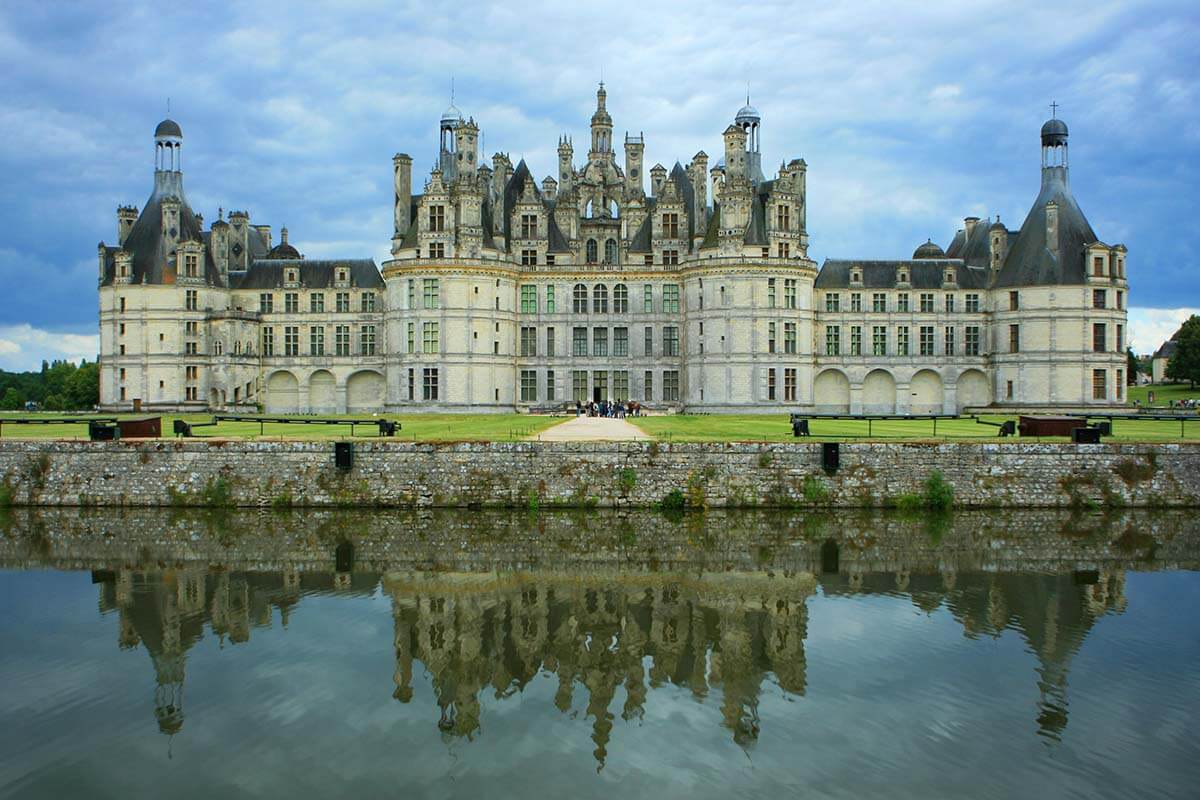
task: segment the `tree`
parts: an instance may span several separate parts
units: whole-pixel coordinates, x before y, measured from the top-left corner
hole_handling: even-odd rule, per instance
[[[97,363],[84,363],[68,376],[64,384],[65,404],[72,409],[90,409],[99,403],[99,372]]]
[[[1197,381],[1200,381],[1200,316],[1192,315],[1182,326],[1174,338],[1177,346],[1166,367],[1165,376],[1170,379],[1180,381],[1187,381],[1194,390]]]
[[[24,399],[20,392],[14,387],[10,387],[4,395],[2,400],[0,400],[0,406],[5,410],[20,410],[24,405]]]
[[[1127,385],[1132,386],[1137,384],[1137,378],[1140,368],[1139,360],[1130,346],[1127,350],[1127,362],[1126,379]]]

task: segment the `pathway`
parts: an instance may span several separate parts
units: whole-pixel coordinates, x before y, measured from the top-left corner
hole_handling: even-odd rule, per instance
[[[541,432],[536,438],[541,441],[600,441],[623,440],[647,440],[652,437],[624,419],[580,416],[575,417]]]

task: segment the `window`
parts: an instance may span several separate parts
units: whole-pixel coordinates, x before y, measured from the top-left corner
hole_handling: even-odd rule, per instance
[[[785,279],[784,284],[784,307],[790,309],[795,309],[797,305],[796,301],[797,279]]]
[[[445,230],[445,210],[443,205],[431,205],[429,208],[429,230],[433,232],[440,232]]]
[[[643,257],[643,262],[644,266],[652,266],[654,262],[654,258],[652,254],[645,254]]]
[[[825,327],[826,339],[826,355],[835,356],[840,354],[840,326],[833,325]]]
[[[184,256],[185,268],[185,277],[198,277],[198,265],[199,263],[198,256],[194,254],[187,254]]]
[[[840,294],[836,293],[826,294],[826,312],[840,312]]]
[[[270,327],[263,327],[261,337],[261,349],[263,357],[270,357],[274,355],[274,328]]]
[[[944,354],[947,356],[953,356],[955,353],[955,328],[948,326],[944,328]]]
[[[629,375],[628,371],[623,370],[613,371],[613,399],[619,401],[626,401],[629,397]]]
[[[653,399],[653,372],[649,370],[644,372],[644,399],[648,402]]]
[[[662,309],[663,313],[679,313],[679,286],[676,284],[665,284],[663,287],[663,294]]]
[[[776,399],[776,370],[772,369],[767,369],[767,399],[773,401]]]
[[[1093,399],[1099,400],[1103,400],[1107,398],[1107,371],[1103,369],[1094,369],[1092,375]]]
[[[644,329],[644,336],[643,355],[648,357],[653,355],[653,328],[647,325]]]
[[[679,264],[679,251],[673,249],[663,250],[663,264],[673,266]]]
[[[966,326],[964,332],[964,354],[968,356],[980,356],[980,326]]]
[[[521,266],[535,266],[537,263],[537,249],[522,249],[521,254]]]
[[[1117,399],[1120,400],[1124,398],[1124,389],[1125,385],[1124,378],[1124,370],[1117,370],[1115,383]]]
[[[608,328],[593,328],[593,356],[608,356]]]
[[[910,340],[910,330],[908,326],[901,326],[897,328],[897,336],[896,355],[901,356],[909,356],[911,347]]]
[[[193,382],[198,381],[198,366],[190,365],[185,368],[186,381]]]
[[[572,354],[575,356],[587,356],[587,328],[583,327],[573,327]]]
[[[619,314],[626,314],[629,310],[629,306],[628,287],[624,284],[619,284],[614,287],[613,294],[613,312]]]
[[[666,213],[662,215],[663,238],[668,239],[679,239],[679,218],[677,213]]]
[[[415,309],[416,307],[415,279],[410,278],[407,282],[407,308],[411,310]]]
[[[323,356],[325,353],[325,328],[322,326],[312,326],[310,329],[310,355],[315,356]]]
[[[768,308],[776,308],[776,278],[769,278],[767,281],[767,304]]]
[[[576,284],[573,289],[573,312],[579,314],[586,314],[588,310],[588,292],[587,287],[583,284]]]
[[[555,342],[555,327],[548,327],[546,330],[546,350],[545,352],[548,357],[554,357],[556,353]]]
[[[588,239],[585,247],[586,257],[586,263],[591,264],[597,263],[598,259],[598,246],[596,240],[592,239]]]
[[[122,296],[119,300],[119,309],[121,312],[125,312],[127,307],[126,298]]]
[[[260,293],[260,312],[265,313],[273,313],[273,294],[269,293]]]
[[[851,326],[850,333],[850,356],[862,356],[862,330],[861,326]]]
[[[423,371],[423,400],[437,400],[439,387],[439,370],[436,368],[425,368]]]
[[[520,398],[522,402],[535,402],[537,399],[537,384],[536,371],[532,370],[522,370],[520,376]]]
[[[793,368],[786,368],[784,371],[784,401],[796,401],[797,377],[797,370]]]
[[[934,295],[931,293],[921,293],[919,296],[919,309],[921,313],[932,313],[934,310]]]
[[[796,323],[790,322],[784,322],[784,352],[787,354],[795,354],[797,351],[797,336]]]
[[[335,355],[340,356],[350,356],[350,327],[345,325],[339,325],[335,327]]]
[[[1009,353],[1016,353],[1020,352],[1020,335],[1019,331],[1020,327],[1018,324],[1011,324],[1009,327]]]
[[[872,331],[872,355],[883,356],[887,354],[887,330],[886,326],[873,326]]]
[[[1011,379],[1006,382],[1006,399],[1011,400],[1014,398],[1014,383]]]
[[[910,311],[910,303],[909,294],[906,292],[902,292],[897,295],[897,311],[899,312],[906,313]]]
[[[534,285],[522,285],[520,289],[520,310],[522,314],[536,314],[538,310],[537,295],[537,287]]]
[[[310,313],[324,313],[324,293],[314,293],[310,295]]]
[[[663,370],[663,401],[668,402],[678,402],[679,398],[679,372],[676,370]]]
[[[944,298],[945,310],[946,313],[954,313],[955,309],[955,295],[951,294],[946,294]]]
[[[555,286],[551,285],[546,285],[546,313],[551,314],[556,313]]]
[[[862,294],[859,292],[852,292],[850,295],[850,308],[851,312],[862,312]]]
[[[185,294],[185,308],[189,311],[194,311],[198,310],[198,292],[195,290],[187,290]]]
[[[610,238],[605,241],[605,249],[604,264],[615,264],[617,261],[618,250],[616,241]]]
[[[882,293],[874,293],[872,296],[872,310],[877,313],[886,312],[886,294]]]
[[[790,206],[783,204],[777,205],[776,226],[779,230],[790,230]]]
[[[593,379],[592,385],[594,390],[603,400],[609,398],[608,389],[608,375],[607,371],[593,371],[592,375]]]
[[[520,238],[525,240],[536,239],[538,235],[538,219],[536,214],[523,214],[521,217],[521,234]]]
[[[366,291],[368,292],[363,292],[360,298],[360,311],[370,313],[376,311],[376,294],[372,291]]]
[[[411,322],[407,322],[407,351],[410,355],[415,352],[415,323]]]
[[[1107,335],[1106,324],[1102,323],[1095,323],[1093,326],[1092,337],[1093,341],[1092,343],[1093,351],[1098,352],[1103,352],[1106,348],[1106,341]]]
[[[790,243],[785,242],[777,243],[777,257],[782,258],[790,258]]]
[[[644,313],[653,313],[653,287],[649,284],[645,284],[643,287],[643,309]]]
[[[439,279],[423,279],[423,305],[424,309],[438,309],[440,306],[440,294]]]
[[[348,313],[350,310],[350,294],[347,292],[338,292],[335,296],[335,307],[337,313]]]
[[[619,357],[624,357],[629,355],[628,340],[628,327],[617,327],[613,329],[613,355]]]
[[[1093,256],[1093,277],[1102,277],[1104,274],[1104,258],[1101,256]]]
[[[199,335],[198,326],[198,322],[194,320],[185,321],[185,336],[190,337],[195,337]]]
[[[980,295],[973,293],[965,294],[965,311],[969,313],[975,313],[980,311]]]
[[[1117,352],[1122,352],[1125,350],[1124,339],[1124,326],[1119,323],[1116,327],[1116,341],[1114,350]]]
[[[572,373],[572,391],[573,399],[579,402],[587,402],[591,399],[588,396],[588,376],[586,371],[582,370],[574,370]]]
[[[410,401],[415,399],[415,390],[414,386],[415,382],[414,377],[415,370],[411,368],[408,371],[407,379],[408,398]]]
[[[546,401],[553,401],[555,398],[556,391],[555,378],[555,374],[553,370],[548,370],[546,373]]]
[[[665,326],[663,329],[663,356],[679,356],[679,340],[678,327],[674,326]]]
[[[1098,309],[1102,309],[1106,308],[1107,294],[1106,290],[1102,289],[1093,290],[1093,308]]]
[[[1019,310],[1019,291],[1009,291],[1009,310],[1014,311]]]
[[[422,337],[423,353],[428,354],[435,354],[439,352],[440,338],[439,323],[435,322],[424,322],[422,325]]]
[[[776,353],[776,339],[777,327],[774,321],[768,323],[768,353]]]
[[[299,326],[286,326],[284,330],[285,356],[298,356]]]
[[[523,357],[534,357],[538,354],[536,345],[537,339],[537,329],[534,327],[521,327],[520,332],[520,355]]]
[[[360,346],[361,354],[365,356],[374,356],[376,353],[376,328],[372,323],[367,325],[363,325],[360,331]]]
[[[920,326],[919,331],[919,355],[924,356],[930,356],[934,355],[935,348],[934,337],[934,330],[933,326]]]
[[[444,258],[445,254],[445,244],[441,242],[432,242],[429,246],[429,258],[433,258],[437,259]]]
[[[593,289],[593,313],[608,313],[608,291],[606,285],[602,284],[596,284]]]

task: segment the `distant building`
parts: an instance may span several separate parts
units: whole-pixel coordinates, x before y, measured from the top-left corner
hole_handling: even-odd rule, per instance
[[[1167,381],[1165,373],[1168,364],[1176,349],[1178,338],[1182,329],[1182,326],[1169,340],[1163,343],[1153,355],[1151,359],[1151,377],[1152,383],[1159,384]]]
[[[762,115],[747,103],[722,134],[724,155],[712,166],[702,150],[686,165],[650,167],[649,194],[643,167],[644,137],[626,134],[619,164],[604,86],[600,85],[586,161],[577,167],[571,137],[559,138],[557,171],[537,184],[524,160],[514,166],[503,152],[479,164],[479,127],[452,105],[441,117],[438,158],[420,193],[412,194],[412,158],[395,155],[392,257],[379,270],[370,259],[306,260],[288,241],[286,227],[274,245],[270,226],[251,224],[248,212],[219,213],[207,232],[183,195],[180,127],[167,119],[156,129],[155,189],[143,209],[119,207],[117,245],[99,245],[102,406],[107,408],[246,409],[260,404],[272,412],[331,412],[385,410],[512,411],[578,400],[637,399],[654,406],[699,411],[953,413],[969,407],[1114,405],[1125,402],[1126,247],[1101,243],[1070,193],[1066,124],[1053,118],[1042,127],[1042,188],[1020,229],[969,216],[946,250],[928,240],[906,260],[829,259],[820,268],[808,257],[806,162],[792,158],[767,179],[760,150]]]

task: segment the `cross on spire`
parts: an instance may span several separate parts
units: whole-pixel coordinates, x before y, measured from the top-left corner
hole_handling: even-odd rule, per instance
[[[1053,101],[1050,105],[1052,110],[1052,118],[1056,118],[1056,111],[1059,106],[1060,105]]]

